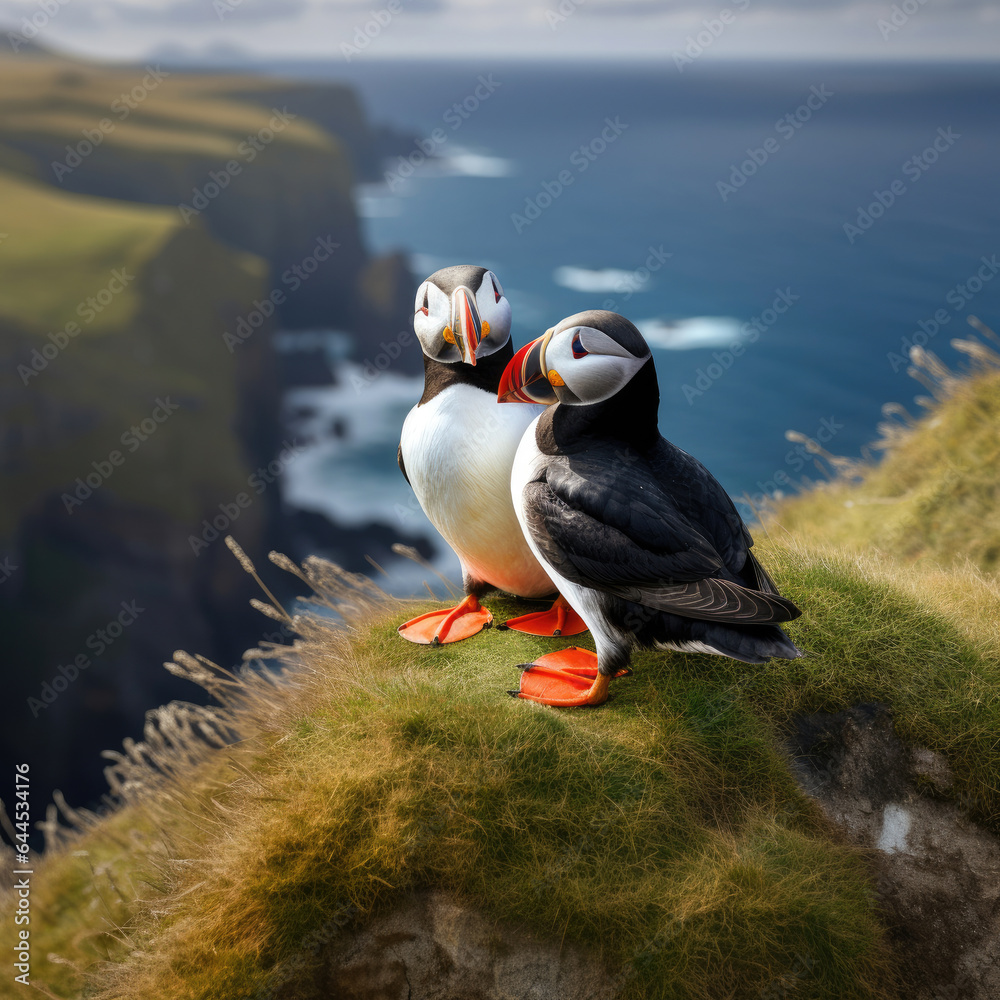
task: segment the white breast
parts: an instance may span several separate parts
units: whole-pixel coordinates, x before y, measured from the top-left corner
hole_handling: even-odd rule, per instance
[[[530,550],[519,525],[511,500],[511,468],[521,437],[539,412],[535,405],[515,403],[498,404],[493,394],[461,383],[448,387],[428,402],[411,410],[402,426],[401,447],[406,474],[425,513],[458,556],[466,575],[522,597],[542,597],[556,590],[549,577]]]

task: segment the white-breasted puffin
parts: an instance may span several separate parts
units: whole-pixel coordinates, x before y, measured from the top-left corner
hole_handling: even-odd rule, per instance
[[[659,394],[652,353],[638,330],[620,314],[594,310],[572,315],[518,352],[504,373],[498,395],[501,402],[555,403],[531,424],[520,445],[512,469],[512,495],[519,520],[532,550],[561,592],[590,627],[598,654],[575,648],[541,657],[523,671],[518,696],[553,705],[596,705],[606,700],[610,678],[626,671],[634,647],[713,653],[752,663],[804,655],[778,626],[801,613],[778,589],[750,551],[753,541],[727,492],[700,462],[660,436],[657,425]]]
[[[459,557],[466,597],[457,607],[426,614],[400,625],[398,632],[410,641],[437,645],[470,637],[493,622],[491,614],[478,600],[491,587],[525,598],[543,598],[557,589],[529,548],[517,520],[510,496],[510,475],[515,452],[527,426],[540,414],[537,403],[498,406],[497,393],[501,375],[513,355],[510,339],[511,309],[496,275],[484,267],[461,265],[438,270],[420,285],[415,300],[414,328],[424,355],[425,379],[423,396],[404,420],[398,452],[398,463],[428,518]],[[572,635],[586,630],[586,626],[560,597],[550,609],[507,621],[506,626],[540,635]]]

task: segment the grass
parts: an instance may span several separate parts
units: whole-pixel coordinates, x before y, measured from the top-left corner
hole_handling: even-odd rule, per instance
[[[96,851],[122,891],[104,934],[93,939],[94,917],[80,943],[59,923],[41,922],[39,954],[53,952],[90,970],[89,994],[104,998],[261,998],[299,966],[316,961],[313,946],[422,887],[445,888],[491,917],[584,947],[603,959],[626,997],[753,998],[781,983],[789,996],[816,998],[886,998],[898,995],[892,957],[885,946],[867,860],[839,840],[792,782],[780,745],[799,712],[839,710],[861,701],[891,700],[901,738],[946,754],[959,779],[955,793],[994,829],[1000,829],[998,757],[1000,654],[995,625],[1000,596],[993,580],[970,569],[958,594],[915,586],[920,570],[897,580],[875,561],[764,540],[761,554],[785,591],[806,610],[789,631],[813,656],[758,668],[697,654],[640,654],[633,677],[614,682],[612,700],[598,710],[558,711],[507,698],[518,664],[560,643],[495,630],[439,650],[406,645],[395,634],[395,624],[422,606],[387,605],[316,560],[309,563],[310,582],[349,622],[345,632],[324,616],[297,619],[301,638],[280,680],[256,674],[238,683],[186,657],[174,669],[197,677],[226,701],[244,740],[224,750],[198,752],[189,720],[166,710],[147,750],[118,765],[117,778],[136,785],[110,836],[101,823],[71,846],[92,858],[56,852],[45,865],[45,881],[63,901],[80,896]],[[83,981],[42,960],[36,972],[61,997],[77,996]],[[524,610],[522,603],[498,597],[489,603],[500,620]],[[158,784],[144,757],[177,777]],[[951,624],[957,601],[965,614],[965,626]],[[103,948],[113,961],[94,963]]]
[[[281,656],[285,670],[233,676],[181,653],[170,668],[207,687],[224,706],[212,712],[169,706],[151,715],[145,742],[119,755],[109,777],[124,806],[106,820],[74,819],[82,831],[41,865],[35,975],[59,998],[215,1000],[268,996],[306,982],[322,961],[323,949],[415,890],[444,889],[489,917],[586,950],[604,962],[621,996],[701,1000],[782,995],[823,1000],[888,1000],[904,993],[905,976],[887,946],[870,858],[844,842],[793,782],[782,747],[798,715],[888,701],[901,740],[945,755],[956,777],[950,796],[983,825],[1000,833],[1000,581],[972,559],[991,523],[983,516],[961,546],[945,514],[953,508],[966,528],[967,507],[942,508],[939,533],[917,554],[848,546],[843,523],[829,516],[829,497],[934,494],[934,478],[960,462],[967,494],[988,496],[996,374],[946,384],[939,370],[940,403],[925,420],[896,434],[884,462],[790,502],[757,540],[760,557],[804,615],[787,628],[809,657],[757,667],[697,654],[639,654],[632,677],[614,682],[610,702],[596,710],[553,710],[506,697],[521,663],[563,643],[494,630],[438,650],[401,642],[394,626],[430,605],[389,601],[366,582],[311,559],[302,579],[316,595],[314,611],[295,618],[296,647],[251,654]],[[496,595],[488,601],[499,621],[521,612],[524,603]],[[239,742],[211,750],[202,737],[220,731],[240,734]]]
[[[88,322],[86,301],[108,286],[113,270],[124,270],[135,276],[165,244],[178,222],[176,213],[164,208],[153,208],[98,198],[67,194],[35,181],[0,173],[0,212],[7,237],[1,252],[6,281],[0,287],[0,321],[14,324],[39,336],[39,346],[47,342],[47,333],[64,330],[68,323],[75,322],[83,338],[122,329],[134,320],[141,303],[140,285],[132,281]]]
[[[954,341],[980,362],[976,377],[958,377],[930,353],[917,351],[913,372],[934,394],[924,401],[931,409],[921,420],[913,420],[900,408],[892,408],[893,417],[882,427],[884,438],[876,445],[887,452],[883,461],[874,466],[847,465],[845,473],[779,505],[772,517],[793,534],[808,534],[857,552],[875,548],[905,562],[922,560],[946,566],[960,565],[967,559],[993,574],[1000,571],[1000,395],[1000,338],[980,324],[983,338]]]

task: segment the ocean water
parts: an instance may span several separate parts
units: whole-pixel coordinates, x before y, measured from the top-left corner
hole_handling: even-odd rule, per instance
[[[784,437],[789,428],[819,439],[835,454],[855,456],[875,437],[883,403],[898,401],[917,413],[913,400],[924,389],[906,374],[908,345],[923,342],[952,366],[962,363],[950,340],[967,335],[969,312],[1000,328],[1000,198],[1000,69],[997,65],[743,65],[697,62],[679,73],[673,64],[391,63],[370,59],[330,65],[285,64],[268,67],[289,76],[345,79],[358,86],[371,119],[415,135],[410,156],[388,162],[385,182],[358,189],[366,238],[374,252],[405,249],[419,278],[448,263],[479,262],[496,270],[514,309],[514,340],[518,346],[573,312],[596,307],[618,310],[638,324],[652,343],[660,382],[660,432],[705,462],[734,497],[775,495],[816,471],[812,458]],[[421,383],[389,368],[369,384],[323,391],[310,402],[362,429],[358,437],[323,441],[290,472],[289,499],[344,520],[359,501],[410,530],[423,523],[394,464],[399,426]]]

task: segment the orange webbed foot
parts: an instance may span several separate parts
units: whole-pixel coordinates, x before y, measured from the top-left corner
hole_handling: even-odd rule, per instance
[[[478,633],[492,623],[493,617],[489,610],[481,606],[475,595],[470,595],[454,608],[430,612],[419,616],[398,627],[398,633],[407,640],[420,644],[439,645],[456,642],[470,637]]]
[[[507,621],[504,626],[524,633],[545,637],[577,635],[587,631],[588,627],[584,621],[560,594],[549,609],[544,611],[534,612]]]
[[[524,666],[519,690],[508,692],[513,696],[556,707],[570,707],[601,704],[607,699],[610,677],[599,673],[596,653],[576,647],[572,647],[542,656],[532,663]],[[629,670],[620,670],[614,676],[619,677],[629,674]]]

